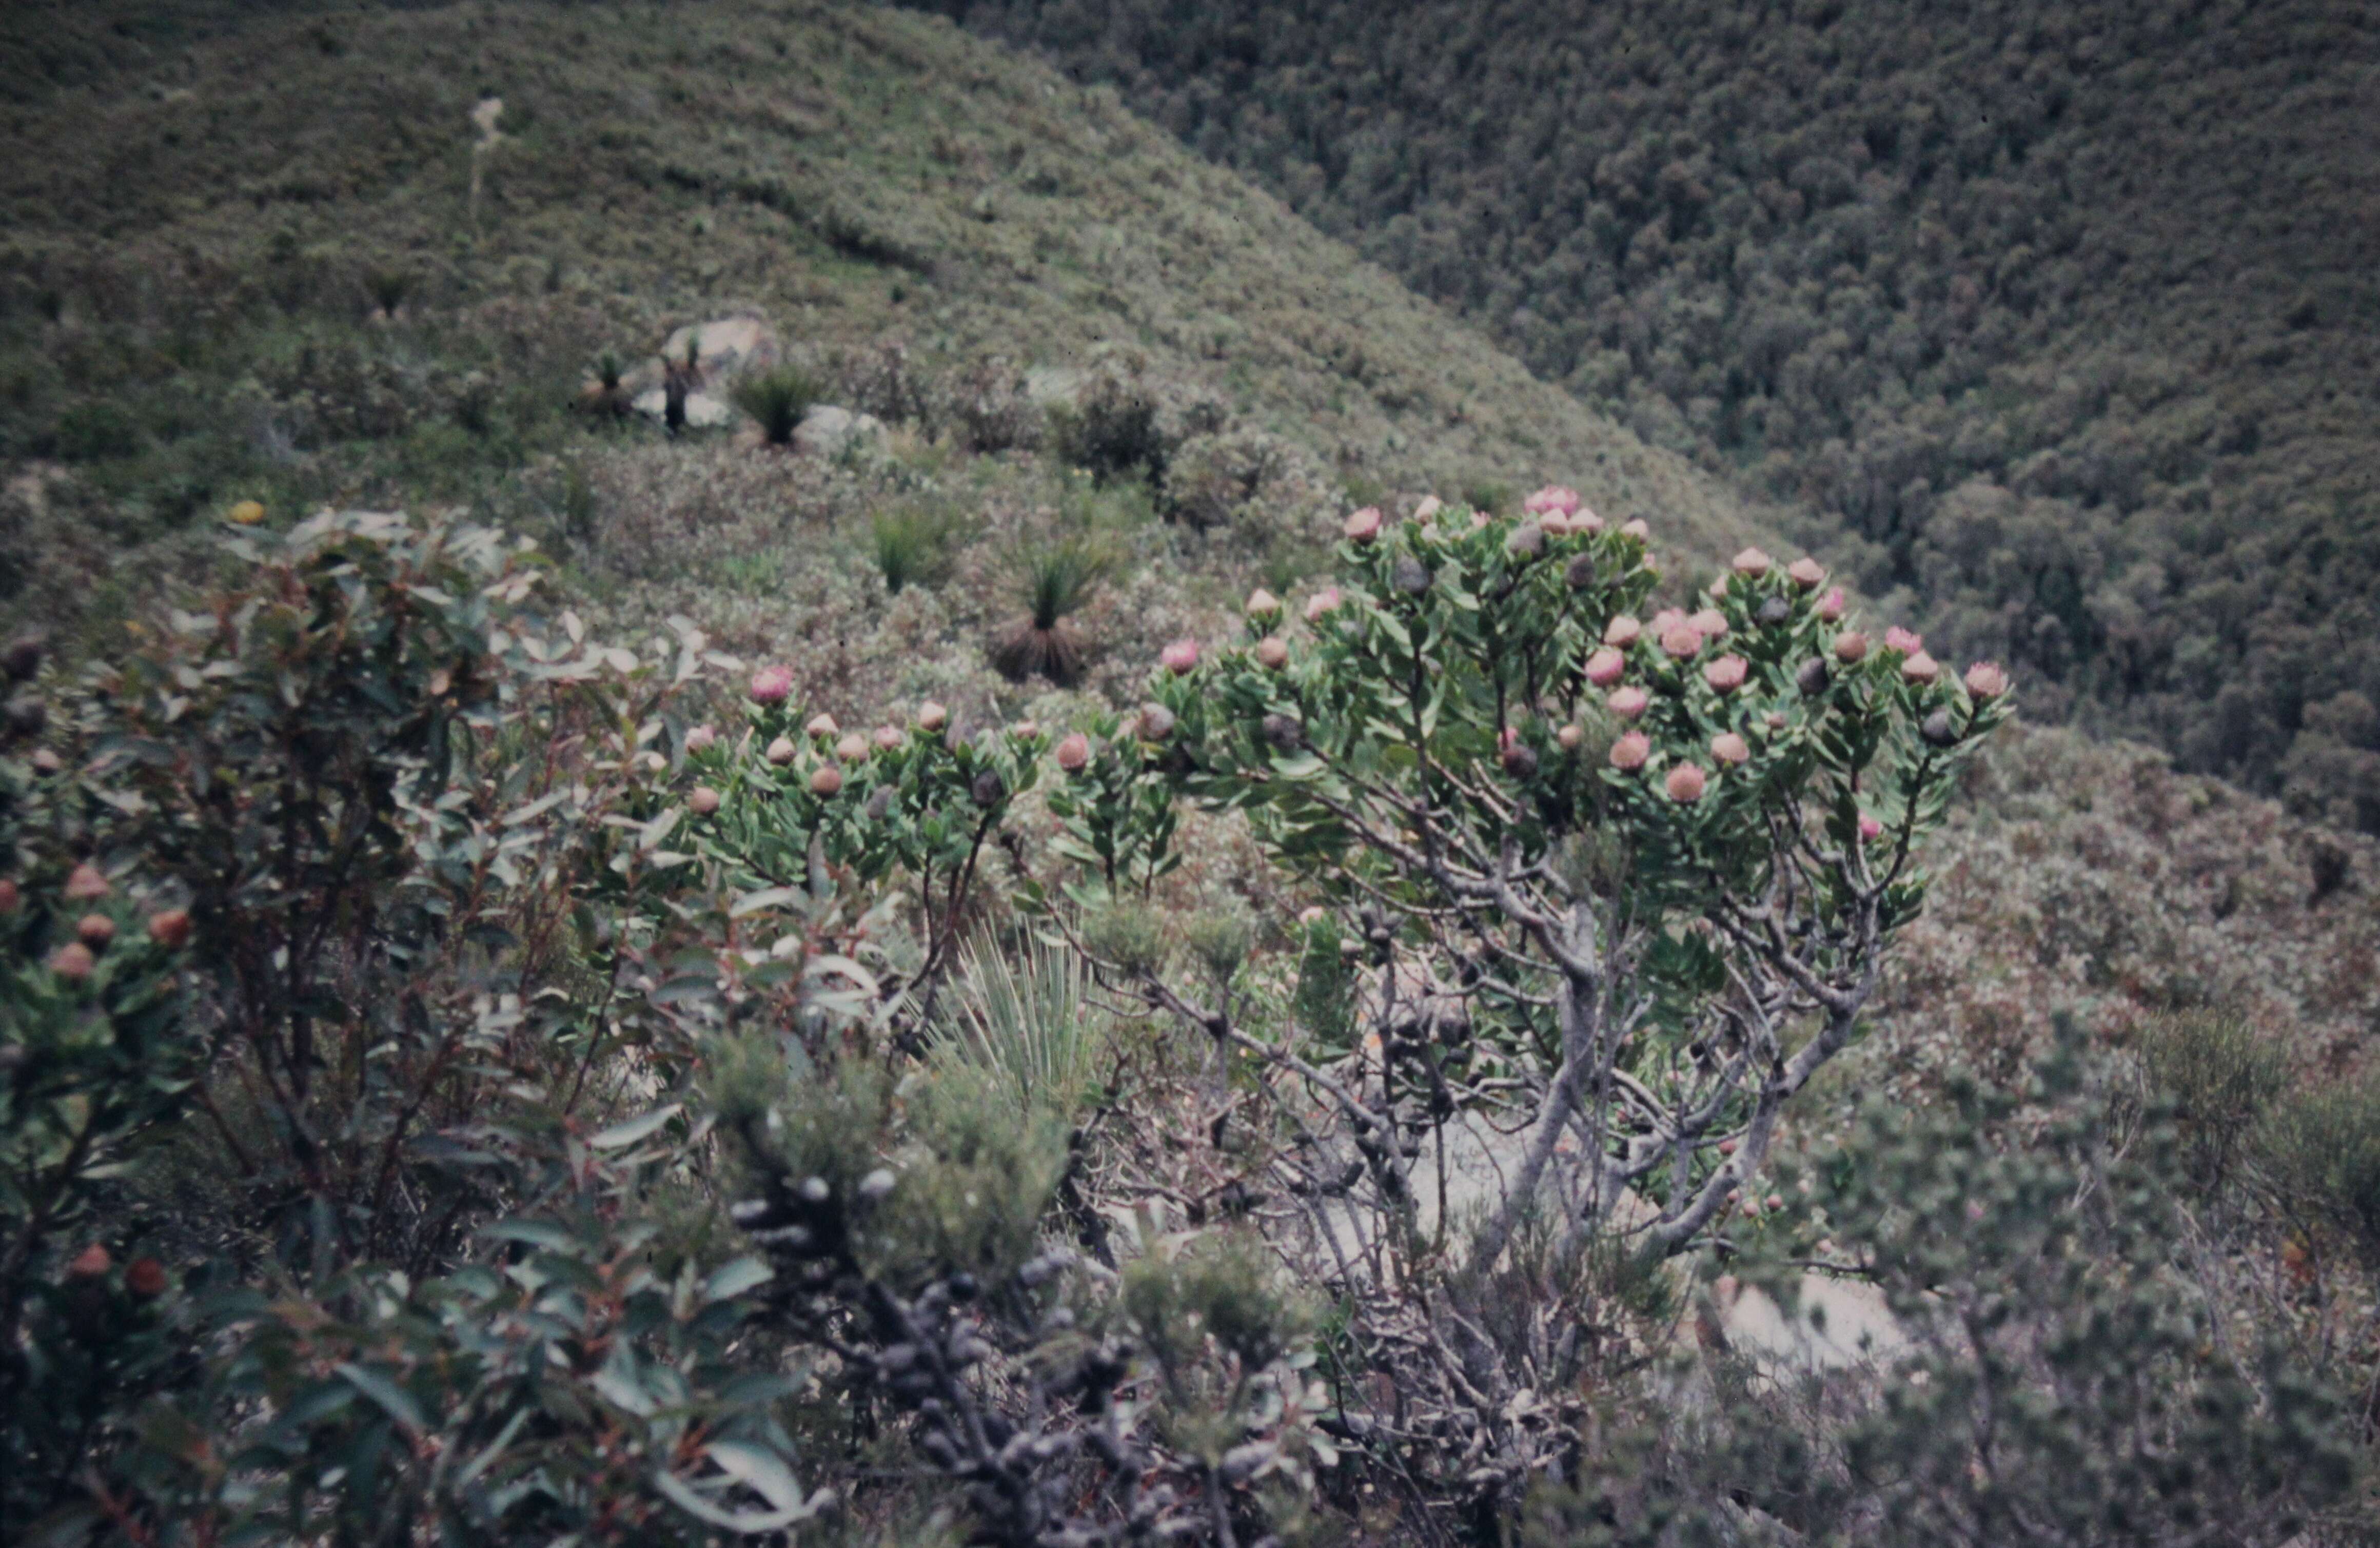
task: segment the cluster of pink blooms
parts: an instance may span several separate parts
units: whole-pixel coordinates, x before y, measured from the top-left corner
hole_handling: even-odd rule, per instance
[[[45,964],[55,976],[76,983],[89,979],[98,969],[99,956],[112,945],[118,932],[115,920],[109,915],[93,910],[84,913],[74,921],[75,939],[54,949]],[[172,907],[153,912],[148,918],[146,927],[151,939],[169,950],[179,950],[190,943],[196,926],[188,910]],[[72,868],[61,891],[66,902],[89,906],[112,895],[114,886],[97,866],[86,860]],[[0,878],[0,918],[15,914],[22,905],[22,891],[13,879]]]

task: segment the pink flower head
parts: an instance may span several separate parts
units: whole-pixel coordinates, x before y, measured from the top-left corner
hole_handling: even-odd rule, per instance
[[[1910,656],[1924,652],[1923,637],[1898,625],[1888,628],[1885,638],[1885,647]]]
[[[1583,506],[1570,517],[1572,530],[1593,534],[1602,530],[1605,524],[1602,518],[1590,508]]]
[[[1805,555],[1788,567],[1787,574],[1798,588],[1804,591],[1812,591],[1824,582],[1828,571],[1814,559]]]
[[[1695,613],[1688,621],[1706,639],[1714,640],[1723,638],[1730,632],[1730,627],[1724,616],[1717,610],[1707,608]]]
[[[845,762],[856,762],[866,759],[868,751],[868,741],[856,733],[851,733],[844,736],[837,743],[834,750],[835,755]]]
[[[1672,766],[1665,777],[1665,787],[1671,799],[1682,804],[1690,804],[1699,799],[1706,788],[1706,774],[1698,765],[1689,762]]]
[[[1706,589],[1706,596],[1715,601],[1725,599],[1728,588],[1728,578],[1723,574],[1714,578]]]
[[[716,741],[716,731],[707,723],[688,728],[684,739],[685,750],[689,752],[698,752],[709,750]]]
[[[1611,619],[1603,634],[1603,642],[1607,645],[1624,650],[1634,643],[1643,632],[1644,626],[1633,616],[1621,615]]]
[[[808,786],[813,794],[829,798],[839,793],[843,786],[844,777],[841,769],[833,763],[825,763],[815,769],[808,779]]]
[[[1862,842],[1871,841],[1881,835],[1884,830],[1881,822],[1872,815],[1863,812],[1859,820],[1859,832]]]
[[[821,713],[810,718],[805,728],[808,735],[822,738],[835,737],[839,732],[839,725],[830,713]]]
[[[1620,530],[1624,534],[1645,541],[1649,540],[1649,525],[1641,518],[1633,518],[1621,524]]]
[[[1723,764],[1737,765],[1747,762],[1750,756],[1750,749],[1743,737],[1732,731],[1716,736],[1709,745],[1715,759]]]
[[[1674,659],[1682,661],[1692,658],[1702,649],[1704,641],[1702,633],[1690,623],[1681,622],[1661,634],[1660,645],[1664,652]]]
[[[1198,648],[1195,640],[1184,639],[1165,646],[1160,657],[1161,664],[1170,672],[1177,676],[1187,674],[1197,666],[1199,656]]]
[[[1649,758],[1650,739],[1641,732],[1629,732],[1617,738],[1611,746],[1609,756],[1610,765],[1626,773],[1642,768]]]
[[[70,981],[79,981],[90,978],[96,966],[96,958],[90,948],[79,942],[72,942],[59,947],[49,957],[47,965],[53,973]]]
[[[1585,673],[1588,681],[1597,688],[1609,689],[1617,684],[1625,672],[1625,658],[1620,651],[1608,646],[1593,652],[1585,664]]]
[[[103,872],[94,865],[87,861],[78,864],[70,872],[64,888],[64,896],[72,901],[90,901],[107,896],[112,888]]]
[[[1278,670],[1286,665],[1290,656],[1289,645],[1278,636],[1269,635],[1258,641],[1254,649],[1254,655],[1259,664],[1269,669]]]
[[[929,701],[919,706],[916,718],[917,725],[929,734],[942,730],[948,723],[948,712],[946,707],[936,701]]]
[[[790,738],[781,736],[772,740],[766,750],[765,756],[770,763],[780,767],[792,763],[796,754],[795,746]]]
[[[1657,638],[1686,622],[1688,616],[1682,609],[1670,607],[1658,611],[1651,621],[1651,630]]]
[[[1716,691],[1724,694],[1741,688],[1746,680],[1749,665],[1742,656],[1728,654],[1706,664],[1704,675],[1707,685]]]
[[[1939,676],[1939,668],[1934,658],[1921,650],[1904,658],[1900,669],[1903,679],[1911,684],[1922,686],[1933,684]]]
[[[707,786],[696,786],[690,793],[688,799],[689,808],[698,815],[706,816],[713,814],[719,810],[722,798],[718,790]]]
[[[749,681],[748,695],[753,701],[764,704],[781,702],[789,696],[793,684],[793,676],[789,668],[783,666],[766,666],[755,673]]]
[[[1735,574],[1754,579],[1766,575],[1774,563],[1767,555],[1757,547],[1747,547],[1737,554],[1731,562],[1731,567]]]
[[[1249,595],[1245,606],[1245,614],[1252,617],[1263,617],[1279,612],[1281,605],[1280,600],[1266,589],[1259,587]]]
[[[1378,538],[1384,519],[1378,506],[1366,506],[1354,512],[1345,518],[1342,530],[1348,541],[1359,543],[1367,543]]]
[[[2009,684],[2005,672],[1997,664],[1980,661],[1971,664],[1964,676],[1964,683],[1969,695],[1979,701],[1994,700],[2007,692]]]
[[[1060,768],[1068,773],[1078,773],[1087,766],[1090,758],[1090,749],[1087,737],[1080,732],[1071,734],[1062,740],[1055,750],[1055,759]]]
[[[1566,518],[1581,506],[1581,498],[1575,490],[1557,485],[1548,485],[1525,497],[1524,510],[1533,515],[1557,513]]]
[[[1340,606],[1342,595],[1336,586],[1329,586],[1312,595],[1305,604],[1304,615],[1309,624],[1316,623]]]
[[[1630,685],[1614,690],[1607,699],[1607,706],[1613,714],[1632,720],[1643,714],[1650,702],[1644,689]]]
[[[1855,631],[1846,631],[1838,635],[1834,640],[1833,651],[1838,660],[1847,664],[1854,664],[1865,658],[1868,649],[1868,641],[1865,636]]]
[[[1840,619],[1846,610],[1847,604],[1841,588],[1833,588],[1828,591],[1817,604],[1816,613],[1822,620],[1831,622]]]
[[[888,751],[896,750],[904,744],[905,737],[899,728],[890,725],[879,725],[872,734],[873,744],[877,749]]]
[[[1585,737],[1584,728],[1575,723],[1568,723],[1560,727],[1556,735],[1557,744],[1566,751],[1574,750],[1581,745]]]

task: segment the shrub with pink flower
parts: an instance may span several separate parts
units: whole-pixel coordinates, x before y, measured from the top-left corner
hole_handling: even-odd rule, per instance
[[[1597,688],[1609,689],[1618,683],[1624,675],[1626,664],[1625,657],[1619,650],[1608,646],[1597,650],[1588,658],[1584,670],[1587,681]]]
[[[754,702],[765,705],[779,703],[790,697],[794,680],[790,668],[779,664],[761,668],[753,674],[748,684],[748,696]]]
[[[1548,485],[1528,495],[1524,502],[1524,509],[1532,515],[1542,516],[1548,513],[1557,513],[1566,518],[1580,508],[1582,502],[1577,491],[1563,486]]]
[[[1748,664],[1743,657],[1729,653],[1706,665],[1704,676],[1706,683],[1714,690],[1723,694],[1731,693],[1744,685],[1748,672]]]

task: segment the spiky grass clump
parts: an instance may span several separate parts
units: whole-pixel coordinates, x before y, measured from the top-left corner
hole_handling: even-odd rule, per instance
[[[1019,1110],[1037,1110],[1070,1118],[1097,1086],[1099,1057],[1107,1044],[1103,1027],[1087,1002],[1087,974],[1080,957],[1033,941],[1019,955],[1009,955],[978,944],[965,947],[935,1038],[937,1056],[975,1068],[1001,1088]]]
[[[1024,598],[1028,614],[993,652],[992,663],[1004,676],[1020,682],[1038,674],[1062,688],[1078,680],[1084,664],[1084,644],[1069,622],[1070,616],[1082,608],[1114,566],[1110,548],[1095,535],[1077,532],[1026,550],[1021,561]]]
[[[758,422],[769,445],[787,445],[808,410],[823,399],[825,388],[821,379],[800,368],[789,364],[740,380],[732,392],[736,406]]]
[[[870,524],[871,552],[890,594],[897,594],[910,584],[930,584],[946,572],[958,524],[954,512],[931,507],[915,506],[878,515]]]

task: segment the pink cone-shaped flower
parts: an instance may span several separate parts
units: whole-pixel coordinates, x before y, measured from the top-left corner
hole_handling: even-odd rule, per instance
[[[793,676],[789,668],[783,666],[766,666],[752,675],[748,687],[748,695],[753,701],[764,704],[781,702],[789,696],[793,684]]]
[[[1550,512],[1558,513],[1566,518],[1578,509],[1582,500],[1575,490],[1557,485],[1548,485],[1526,497],[1524,504],[1525,511],[1534,515],[1542,515]]]
[[[824,798],[830,798],[839,793],[844,785],[844,776],[840,768],[832,763],[825,763],[814,770],[809,777],[808,786],[812,793]]]
[[[1644,627],[1633,616],[1622,615],[1611,618],[1603,635],[1603,643],[1623,650],[1633,644],[1643,632]]]
[[[1730,631],[1730,627],[1724,616],[1716,609],[1704,609],[1692,616],[1688,621],[1707,640],[1723,639]]]
[[[1564,537],[1576,530],[1571,518],[1565,513],[1559,511],[1548,511],[1536,517],[1536,523],[1546,534]]]
[[[104,949],[114,939],[117,928],[115,920],[107,915],[94,913],[85,915],[77,921],[76,930],[78,938],[95,951]]]
[[[1087,766],[1090,758],[1090,749],[1087,737],[1079,731],[1069,735],[1060,742],[1055,751],[1055,759],[1060,768],[1068,773],[1079,772]]]
[[[64,896],[72,901],[91,901],[106,896],[111,889],[103,873],[94,865],[87,861],[78,864],[70,872],[64,888]]]
[[[1171,737],[1177,724],[1177,718],[1170,708],[1160,702],[1148,701],[1142,706],[1136,721],[1136,734],[1147,742],[1162,742]]]
[[[834,753],[840,759],[845,762],[856,762],[866,759],[868,751],[868,743],[856,733],[848,733],[842,737],[835,745]]]
[[[1011,736],[1016,738],[1029,740],[1038,736],[1040,729],[1037,721],[1027,718],[1014,723],[1009,729]]]
[[[1195,669],[1198,663],[1198,648],[1195,640],[1184,639],[1167,645],[1161,653],[1160,662],[1165,668],[1175,675],[1184,675]]]
[[[936,701],[929,701],[920,705],[915,722],[922,729],[929,734],[942,730],[948,723],[949,716],[946,707]]]
[[[52,953],[47,963],[51,971],[59,977],[74,982],[88,979],[95,969],[96,960],[91,949],[79,942],[73,942],[61,946]]]
[[[1342,595],[1336,586],[1329,586],[1312,595],[1305,604],[1304,615],[1309,624],[1316,623],[1340,606]]]
[[[1599,689],[1609,689],[1619,682],[1625,671],[1625,658],[1619,650],[1607,646],[1593,652],[1585,663],[1585,675],[1589,682]]]
[[[1655,615],[1649,626],[1652,632],[1657,638],[1686,622],[1689,616],[1682,608],[1669,607],[1661,610]]]
[[[1828,571],[1814,559],[1805,555],[1788,567],[1787,574],[1796,586],[1804,591],[1814,590],[1824,582]]]
[[[1609,750],[1609,761],[1614,768],[1629,772],[1642,768],[1649,758],[1650,739],[1641,732],[1629,732],[1615,739]]]
[[[1838,635],[1834,640],[1833,651],[1838,660],[1847,664],[1856,664],[1864,659],[1868,650],[1868,641],[1865,636],[1855,631],[1846,631]]]
[[[696,786],[689,794],[688,806],[698,815],[708,816],[716,812],[720,807],[722,798],[718,790],[707,786]]]
[[[1706,792],[1706,775],[1699,766],[1689,762],[1671,766],[1665,778],[1665,787],[1670,798],[1681,804],[1689,804],[1697,800]]]
[[[1583,506],[1572,514],[1571,524],[1572,530],[1590,534],[1602,531],[1605,525],[1603,518],[1591,508]]]
[[[1725,764],[1734,765],[1745,762],[1750,758],[1750,749],[1743,737],[1732,731],[1716,736],[1709,745],[1715,760]]]
[[[1565,751],[1573,751],[1583,743],[1585,737],[1584,728],[1575,723],[1569,723],[1562,725],[1556,734],[1556,742]]]
[[[188,909],[173,908],[153,913],[147,920],[147,931],[152,940],[170,950],[177,950],[188,945],[193,933],[193,920]]]
[[[684,747],[687,752],[698,752],[709,750],[716,741],[716,731],[707,723],[688,728],[684,739]]]
[[[1689,659],[1699,652],[1703,646],[1704,638],[1700,631],[1688,623],[1679,623],[1662,634],[1660,641],[1662,651],[1673,659],[1682,661]]]
[[[1863,842],[1871,841],[1883,834],[1883,826],[1879,820],[1870,814],[1863,813],[1859,820],[1859,834]]]
[[[19,886],[13,879],[0,878],[0,917],[13,915],[21,904],[21,892]]]
[[[1269,635],[1258,641],[1254,649],[1254,654],[1258,663],[1269,669],[1279,670],[1287,664],[1290,654],[1288,644],[1280,636]]]
[[[897,750],[904,743],[905,738],[902,731],[896,727],[889,725],[879,725],[872,734],[873,744],[877,749],[887,751]]]
[[[1847,603],[1843,593],[1840,588],[1832,588],[1821,599],[1816,607],[1817,616],[1823,620],[1830,622],[1839,620],[1846,611]]]
[[[839,725],[830,713],[821,713],[810,718],[805,728],[807,733],[813,737],[823,738],[835,737],[839,732]]]
[[[1706,588],[1706,595],[1715,601],[1724,599],[1727,593],[1728,578],[1723,574],[1715,578]]]
[[[1931,685],[1939,676],[1939,666],[1929,654],[1921,650],[1903,659],[1900,670],[1903,680],[1917,685]]]
[[[1649,525],[1641,518],[1634,518],[1622,523],[1619,530],[1624,534],[1634,537],[1642,541],[1649,539]]]
[[[1964,684],[1969,694],[1978,701],[1992,701],[2007,692],[2009,685],[2006,674],[1997,664],[1980,661],[1971,664],[1964,676]]]
[[[1266,617],[1280,611],[1281,603],[1269,590],[1259,587],[1250,594],[1245,605],[1245,614],[1252,617]]]
[[[1885,647],[1910,656],[1924,651],[1923,637],[1898,625],[1888,628],[1885,638]]]
[[[1643,689],[1630,685],[1614,690],[1607,699],[1607,706],[1612,713],[1623,719],[1633,720],[1644,713],[1649,703],[1648,697]]]
[[[1345,518],[1342,528],[1344,535],[1349,541],[1360,543],[1367,543],[1377,539],[1381,529],[1383,519],[1381,511],[1376,506],[1366,506],[1354,512]]]
[[[781,736],[770,742],[765,753],[767,761],[773,765],[783,766],[792,763],[796,754],[795,744],[788,737]]]
[[[1766,575],[1771,567],[1773,562],[1766,553],[1756,547],[1747,547],[1737,554],[1731,562],[1731,568],[1736,575],[1755,579]]]
[[[1741,688],[1746,679],[1749,665],[1742,656],[1728,654],[1706,665],[1704,676],[1708,686],[1719,693],[1728,693]]]
[[[1425,496],[1417,503],[1411,518],[1416,522],[1427,522],[1443,508],[1443,502],[1433,494]]]

